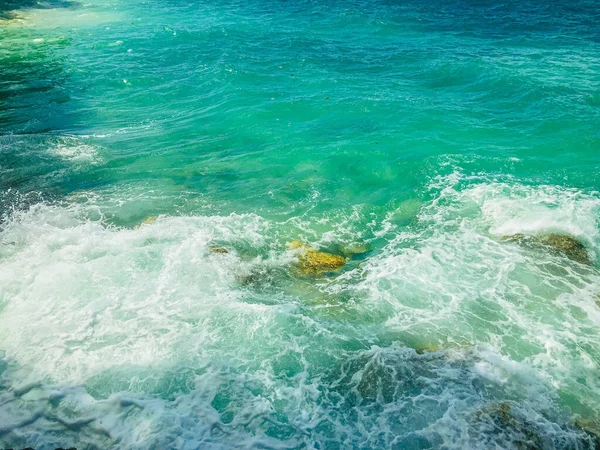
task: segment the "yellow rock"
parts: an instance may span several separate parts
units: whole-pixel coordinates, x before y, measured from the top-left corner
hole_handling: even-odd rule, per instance
[[[298,258],[298,267],[302,273],[313,275],[321,273],[333,271],[338,269],[345,265],[346,259],[341,256],[319,251],[299,241],[295,240],[287,244],[288,248],[296,254]]]
[[[141,222],[133,227],[133,229],[137,230],[138,229],[142,226],[145,225],[149,225],[153,224],[157,221],[158,217],[159,216],[149,216]]]
[[[153,224],[157,221],[158,217],[159,216],[149,216],[141,222],[141,225],[147,224],[148,225]]]

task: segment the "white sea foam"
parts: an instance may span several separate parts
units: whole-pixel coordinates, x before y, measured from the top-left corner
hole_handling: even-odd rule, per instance
[[[39,204],[27,210],[13,213],[0,233],[0,347],[4,352],[0,367],[0,380],[6,388],[0,397],[0,435],[12,445],[26,445],[34,439],[43,448],[64,445],[130,448],[232,448],[348,445],[372,448],[429,445],[447,448],[515,448],[524,436],[547,448],[573,448],[588,439],[569,423],[568,411],[557,406],[560,395],[568,396],[570,411],[589,418],[598,412],[599,310],[594,301],[600,282],[596,269],[499,239],[501,227],[511,220],[515,231],[575,230],[590,249],[595,248],[596,196],[560,188],[526,186],[484,179],[467,182],[457,174],[432,182],[433,200],[423,204],[412,226],[395,228],[391,222],[405,213],[386,215],[372,230],[386,229],[382,237],[401,229],[385,247],[343,273],[314,282],[291,276],[287,268],[292,261],[282,248],[290,233],[302,233],[309,242],[324,232],[319,244],[357,240],[362,211],[326,218],[312,226],[301,219],[275,224],[254,215],[160,217],[139,227],[118,227],[108,223],[109,212],[126,206],[129,193],[79,193],[59,205]],[[528,211],[551,202],[544,224],[531,229]],[[518,212],[509,215],[499,206],[510,199]],[[212,253],[211,245],[225,246],[230,253]],[[421,349],[441,349],[420,354],[405,344]]]
[[[530,186],[482,177],[466,178],[457,173],[433,180],[434,199],[420,210],[418,224],[398,234],[377,257],[370,259],[362,270],[364,279],[359,285],[366,293],[370,307],[386,311],[388,332],[427,348],[438,345],[460,347],[483,343],[537,371],[538,378],[552,384],[562,393],[579,399],[570,405],[574,411],[600,414],[600,384],[594,376],[600,361],[600,309],[595,301],[600,289],[600,275],[595,267],[583,266],[562,256],[504,241],[500,237],[516,233],[533,234],[556,232],[573,234],[585,244],[595,262],[599,243],[598,222],[600,215],[600,197],[596,194],[552,186]],[[503,380],[491,366],[486,371],[500,384]]]
[[[202,345],[202,332],[191,342],[187,323],[207,320],[220,309],[236,310],[235,300],[240,295],[230,288],[234,281],[232,268],[241,263],[236,255],[211,255],[209,245],[214,240],[249,240],[255,243],[261,239],[256,230],[261,225],[257,217],[161,218],[155,224],[134,230],[105,227],[102,223],[80,220],[76,211],[40,205],[15,217],[2,233],[3,258],[0,263],[3,297],[10,300],[2,312],[1,348],[13,359],[59,381],[81,383],[91,375],[116,365],[139,364],[157,364],[181,355],[175,348],[190,350]],[[248,312],[256,307],[244,307]]]
[[[74,137],[60,137],[48,150],[49,154],[77,166],[94,165],[100,164],[102,160],[97,147],[93,145],[86,144]]]
[[[102,163],[104,149],[75,136],[57,136],[49,134],[26,134],[24,135],[6,135],[0,137],[0,150],[12,155],[28,160],[30,167],[5,167],[10,170],[25,170],[38,169],[49,170],[45,166],[50,158],[60,164],[52,164],[53,172],[42,174],[49,177],[62,176],[68,173],[85,169]]]
[[[255,258],[243,260],[234,247],[257,247],[265,242],[264,222],[256,216],[200,217],[159,217],[156,222],[135,229],[111,227],[85,218],[93,198],[66,206],[39,205],[13,215],[1,233],[0,278],[0,345],[11,368],[3,374],[3,384],[12,387],[3,394],[0,409],[3,436],[9,433],[11,443],[18,443],[23,432],[27,443],[36,437],[43,446],[88,442],[103,448],[111,444],[126,448],[168,447],[178,443],[196,448],[220,427],[220,416],[210,404],[224,383],[242,381],[244,371],[234,374],[236,364],[257,364],[249,375],[256,387],[264,384],[260,361],[255,361],[255,351],[264,352],[267,360],[283,339],[277,317],[294,311],[287,303],[270,305],[246,302],[238,278],[256,263]],[[260,429],[260,418],[273,413],[270,404],[243,387],[236,421],[256,420],[255,428]],[[174,405],[152,398],[152,391],[177,396],[181,389],[185,392]],[[229,246],[230,254],[211,253],[210,246],[215,241]],[[58,427],[70,442],[54,441],[47,428]],[[202,447],[225,448],[205,441]],[[133,394],[113,395],[122,390]],[[82,427],[80,435],[70,431]],[[51,385],[38,384],[43,379]],[[68,424],[72,419],[81,425]]]

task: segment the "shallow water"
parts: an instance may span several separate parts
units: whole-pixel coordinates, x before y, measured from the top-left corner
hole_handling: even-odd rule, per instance
[[[595,1],[502,3],[354,1],[144,2],[96,1],[0,4],[0,448],[203,448],[592,449],[598,442],[591,431],[600,432],[600,191],[600,5]],[[285,243],[297,239],[326,251],[356,253],[341,271],[311,276],[299,274]],[[519,233],[533,236],[549,232],[568,233],[585,244],[592,264],[580,264],[559,253],[502,238]]]

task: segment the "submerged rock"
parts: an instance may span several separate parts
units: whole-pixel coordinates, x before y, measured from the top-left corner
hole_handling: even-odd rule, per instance
[[[591,264],[587,250],[583,243],[576,238],[565,234],[552,233],[530,236],[519,233],[514,235],[501,237],[504,240],[515,241],[525,245],[539,245],[547,247],[558,253],[562,254],[573,260],[583,264]]]
[[[590,420],[580,419],[576,419],[574,422],[575,427],[579,429],[585,433],[588,437],[590,439],[591,443],[595,449],[600,449],[600,426],[597,422]]]
[[[590,264],[590,261],[588,253],[584,245],[580,241],[573,237],[567,235],[553,234],[539,236],[538,241],[543,244],[552,248],[564,254],[574,260],[584,264]]]
[[[319,251],[299,241],[295,240],[287,244],[288,249],[294,251],[298,258],[298,267],[303,274],[313,275],[337,270],[346,264],[346,259],[342,256]]]
[[[490,418],[501,425],[505,428],[509,426],[513,425],[517,422],[513,416],[511,403],[507,401],[503,401],[503,402],[496,404],[487,405],[474,413],[474,418],[477,420],[481,420],[485,416]]]
[[[438,344],[422,343],[423,344],[418,344],[411,346],[416,352],[417,354],[421,355],[429,352],[430,353],[438,352],[442,350],[440,346]]]
[[[155,223],[157,221],[158,217],[159,216],[149,216],[139,223],[140,224],[135,225],[133,229],[138,229],[144,225],[151,225]]]
[[[159,216],[149,216],[141,222],[142,226],[144,224],[153,224],[157,221],[158,217]]]
[[[361,259],[365,256],[371,251],[371,246],[367,243],[353,243],[349,244],[333,244],[332,246],[328,246],[328,250],[333,254],[337,254],[342,256],[348,259]]]
[[[511,447],[520,450],[540,450],[546,447],[543,439],[536,428],[535,421],[529,421],[526,417],[516,416],[510,401],[503,401],[502,402],[488,405],[477,411],[473,414],[474,424],[475,427],[483,425],[485,429],[503,437],[504,443],[510,443]]]

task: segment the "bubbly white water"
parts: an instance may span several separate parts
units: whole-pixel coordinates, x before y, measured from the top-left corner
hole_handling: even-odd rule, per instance
[[[57,142],[48,150],[50,155],[54,156],[76,166],[96,165],[102,162],[97,146],[86,144],[75,138],[67,137],[56,138]]]
[[[573,5],[522,3],[488,8],[391,2],[230,3],[224,2],[91,2],[47,2],[0,14],[0,56],[8,67],[2,86],[0,161],[4,191],[0,192],[0,448],[197,449],[262,448],[351,449],[592,449],[599,444],[581,426],[600,431],[600,272],[600,193],[593,190],[599,95],[595,15],[581,13],[594,2]],[[316,277],[301,276],[284,244],[294,238],[330,251],[359,249],[343,270]],[[560,254],[502,239],[507,234],[569,233],[586,245],[592,264],[584,266]]]
[[[576,236],[586,244],[592,259],[596,262],[599,239],[597,221],[600,214],[599,196],[551,186],[531,187],[516,183],[491,181],[479,176],[469,180],[454,174],[437,180],[431,185],[437,194],[433,201],[421,209],[418,217],[419,227],[401,233],[386,246],[380,257],[369,260],[364,268],[365,278],[359,286],[368,293],[366,300],[374,305],[387,304],[389,309],[385,333],[396,334],[425,348],[463,348],[483,342],[513,360],[515,365],[535,369],[538,378],[557,389],[561,396],[577,399],[572,406],[576,411],[596,417],[600,414],[600,381],[596,376],[600,359],[600,308],[596,302],[600,291],[600,277],[596,268],[574,262],[563,256],[545,252],[541,249],[524,248],[500,237],[517,233],[536,234],[551,232],[566,233]]]
[[[526,441],[549,448],[584,448],[592,442],[570,422],[572,413],[588,419],[599,416],[600,309],[595,301],[600,289],[598,269],[500,239],[504,234],[561,231],[579,236],[597,262],[599,196],[553,186],[534,187],[483,177],[468,178],[455,172],[430,183],[431,199],[420,207],[400,205],[419,212],[410,226],[398,231],[391,217],[373,225],[373,236],[391,236],[387,243],[341,273],[312,281],[295,275],[284,245],[292,230],[303,229],[306,236],[318,234],[303,220],[275,224],[256,215],[160,217],[137,227],[118,227],[106,219],[115,208],[113,193],[81,193],[59,204],[41,203],[6,217],[0,236],[0,348],[2,352],[0,414],[0,438],[14,445],[35,443],[37,449],[64,445],[129,448],[294,448],[302,445],[417,448],[427,442],[443,448],[516,448]],[[358,240],[362,213],[355,211],[338,219],[340,228],[323,236],[322,243]],[[230,253],[212,253],[213,245],[226,247]]]

